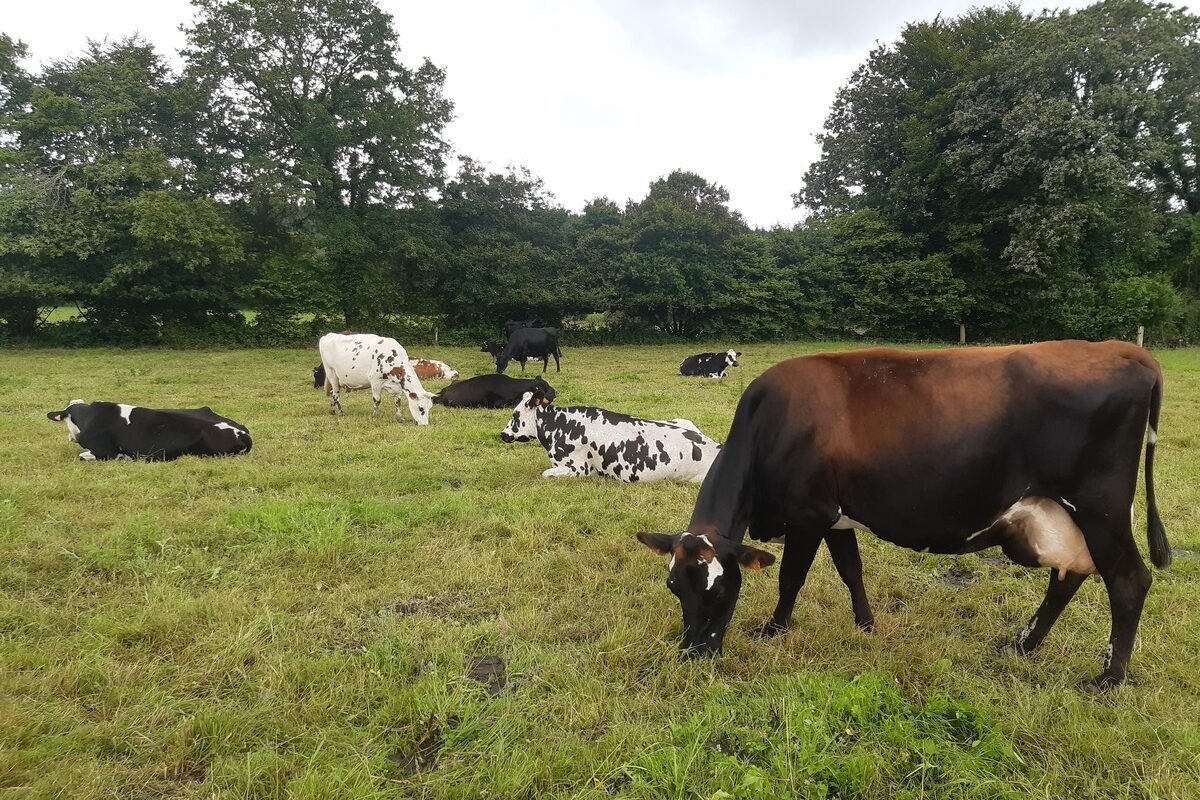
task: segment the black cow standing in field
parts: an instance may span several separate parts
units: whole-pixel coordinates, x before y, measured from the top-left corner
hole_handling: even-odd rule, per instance
[[[496,357],[496,373],[503,373],[510,360],[517,360],[524,372],[526,360],[539,359],[543,360],[543,373],[547,372],[549,358],[553,357],[556,364],[556,371],[561,371],[560,359],[561,353],[558,343],[558,330],[554,328],[522,328],[514,331],[504,348]]]
[[[680,364],[680,374],[684,376],[701,376],[713,378],[724,378],[727,368],[739,366],[740,352],[731,349],[724,352],[716,352],[702,353],[686,357]]]
[[[556,395],[555,391],[541,376],[531,379],[517,379],[505,375],[489,374],[458,381],[450,385],[434,396],[433,403],[450,407],[503,408],[511,408],[522,399],[525,393],[537,391],[552,401]]]
[[[49,420],[66,422],[69,440],[79,443],[85,450],[78,456],[82,460],[139,459],[169,461],[184,455],[212,456],[241,454],[251,451],[252,441],[247,429],[238,423],[216,414],[208,407],[193,409],[151,409],[124,404],[99,401],[86,403],[82,400],[73,400],[65,410],[47,413]]]
[[[1102,691],[1124,680],[1151,575],[1142,562],[1132,534],[1132,513],[1142,441],[1146,437],[1145,482],[1150,559],[1157,567],[1168,567],[1172,555],[1155,502],[1153,460],[1162,395],[1160,365],[1142,348],[1120,342],[1061,341],[1008,347],[912,352],[878,349],[814,355],[781,362],[753,381],[740,399],[727,441],[703,483],[686,532],[637,535],[653,551],[672,556],[668,585],[683,607],[685,653],[719,651],[739,593],[742,565],[755,570],[773,563],[774,555],[742,544],[746,532],[760,542],[784,537],[778,605],[759,633],[769,636],[787,629],[796,597],[822,540],[828,544],[837,571],[850,590],[855,621],[866,630],[874,620],[863,585],[855,528],[920,552],[968,553],[999,545],[1016,564],[1049,569],[1049,584],[1042,605],[1010,644],[1020,655],[1036,649],[1087,576],[1098,575],[1106,585],[1113,622],[1102,670],[1088,688]]]

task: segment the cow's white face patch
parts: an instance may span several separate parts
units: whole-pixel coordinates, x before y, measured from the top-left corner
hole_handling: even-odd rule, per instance
[[[243,429],[226,422],[218,422],[213,426],[219,430],[228,430],[233,431],[236,433],[244,433]]]
[[[506,442],[526,442],[537,438],[537,413],[541,404],[533,402],[533,392],[526,392],[516,406],[508,423],[501,433],[501,439]]]
[[[726,352],[726,362],[727,366],[732,367],[738,366],[738,357],[739,353],[736,351],[731,349]]]
[[[126,424],[131,424],[131,416],[132,412],[136,407],[128,404],[120,403],[118,406],[120,411],[120,415]]]
[[[717,580],[724,574],[724,569],[719,559],[714,556],[712,560],[707,562],[703,559],[699,559],[699,563],[707,568],[707,572],[706,591],[711,591],[714,587]]]

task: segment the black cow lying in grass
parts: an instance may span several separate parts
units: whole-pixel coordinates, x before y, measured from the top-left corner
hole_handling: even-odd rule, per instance
[[[83,460],[139,459],[169,461],[184,455],[212,456],[241,454],[251,451],[252,441],[247,429],[238,423],[216,414],[208,407],[193,409],[152,409],[102,401],[88,403],[74,399],[65,410],[47,413],[49,420],[66,422],[69,440],[77,442],[84,450],[78,457]]]
[[[512,408],[526,392],[539,391],[545,396],[554,399],[555,391],[541,376],[531,379],[520,379],[503,375],[489,374],[458,381],[445,388],[433,397],[433,403],[450,407],[469,408]]]
[[[684,652],[719,652],[739,594],[742,566],[757,569],[772,564],[775,556],[742,543],[747,532],[756,540],[785,539],[776,610],[761,632],[769,636],[786,630],[798,592],[822,541],[828,543],[835,566],[850,590],[855,619],[864,630],[872,626],[854,529],[866,530],[887,541],[921,552],[970,553],[998,545],[1017,564],[1048,569],[1049,580],[1042,606],[1009,644],[1019,654],[1037,648],[1087,576],[1100,576],[1107,589],[1113,625],[1101,672],[1088,687],[1099,691],[1123,682],[1151,577],[1134,542],[1131,519],[1143,438],[1148,542],[1152,563],[1165,569],[1172,555],[1155,502],[1153,463],[1163,388],[1160,367],[1146,350],[1127,343],[1064,341],[1021,346],[909,352],[882,349],[820,354],[783,361],[753,381],[739,402],[729,436],[702,486],[686,531],[638,536],[651,550],[671,557],[668,586],[682,603]]]

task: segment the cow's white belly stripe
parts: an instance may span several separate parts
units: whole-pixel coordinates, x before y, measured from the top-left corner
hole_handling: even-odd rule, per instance
[[[118,406],[120,410],[120,414],[126,424],[131,424],[131,416],[132,412],[136,407],[128,404],[120,403]]]

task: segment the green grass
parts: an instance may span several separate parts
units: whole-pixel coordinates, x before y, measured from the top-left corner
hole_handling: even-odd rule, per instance
[[[1022,626],[1041,598],[1045,576],[984,558],[922,556],[861,536],[867,585],[879,622],[874,635],[855,632],[845,591],[823,553],[798,601],[794,632],[768,643],[746,635],[774,607],[775,570],[750,574],[722,658],[678,663],[679,607],[664,586],[665,566],[632,538],[636,530],[680,530],[690,515],[695,485],[626,485],[600,479],[542,480],[547,458],[536,444],[505,446],[497,440],[507,412],[434,409],[430,428],[371,419],[367,393],[350,394],[344,419],[333,419],[309,378],[316,351],[20,350],[0,353],[0,798],[408,798],[540,797],[791,798],[1200,797],[1200,559],[1181,557],[1151,588],[1128,686],[1096,700],[1075,688],[1097,672],[1110,621],[1103,586],[1087,583],[1040,651],[1026,659],[996,654],[990,643]],[[570,348],[553,381],[564,403],[590,403],[655,418],[686,417],[723,439],[738,397],[751,377],[780,359],[817,348],[792,344],[745,346],[742,366],[723,382],[681,379],[674,370],[689,347]],[[62,428],[43,417],[76,396],[166,407],[207,404],[251,427],[256,446],[247,458],[150,463],[80,463]],[[1157,475],[1163,515],[1174,547],[1200,551],[1200,351],[1161,353],[1167,376]],[[475,659],[493,654],[506,662],[505,687],[494,696],[468,674]],[[487,370],[486,355],[465,349],[422,350],[470,374]]]

